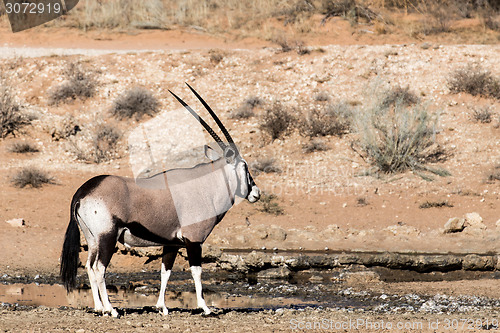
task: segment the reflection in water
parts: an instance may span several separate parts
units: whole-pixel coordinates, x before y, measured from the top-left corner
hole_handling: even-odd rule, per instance
[[[11,285],[0,285],[0,303],[5,303],[34,306],[38,306],[42,305],[50,307],[68,306],[73,307],[93,307],[92,292],[88,289],[80,289],[67,294],[65,288],[59,285],[15,284]],[[296,298],[270,297],[236,296],[226,293],[208,293],[204,295],[208,306],[219,308],[251,308],[272,307],[295,304],[303,304],[304,302]],[[108,290],[111,302],[117,307],[136,308],[155,305],[158,297],[158,293],[147,294],[121,289],[117,291]],[[174,307],[190,309],[196,308],[196,296],[194,292],[183,292],[167,291],[165,300],[168,307]]]

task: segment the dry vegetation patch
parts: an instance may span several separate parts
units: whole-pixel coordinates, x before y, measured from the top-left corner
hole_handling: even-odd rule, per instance
[[[117,119],[126,119],[134,117],[137,121],[146,115],[152,116],[159,112],[159,108],[160,104],[156,97],[147,89],[143,87],[137,86],[127,90],[121,94],[114,100],[111,112]]]
[[[10,134],[15,135],[20,129],[26,125],[30,124],[30,120],[21,110],[21,105],[15,101],[14,97],[13,92],[9,85],[5,79],[0,79],[0,138],[4,138]]]
[[[457,69],[451,73],[448,79],[448,87],[452,93],[458,93],[463,92],[468,93],[474,96],[480,96],[498,99],[500,99],[500,78],[493,76],[489,70],[483,68],[480,64],[474,63],[470,63],[465,66]]]
[[[12,184],[16,187],[21,188],[25,188],[27,185],[33,188],[37,188],[41,187],[45,184],[55,184],[54,178],[50,176],[47,172],[37,168],[33,167],[24,167],[15,174],[11,179]]]
[[[48,99],[49,105],[55,105],[72,101],[78,98],[84,100],[88,98],[93,97],[96,91],[97,83],[94,72],[79,63],[72,62],[71,61],[63,72],[63,76],[65,77],[65,81],[49,90],[49,95]]]

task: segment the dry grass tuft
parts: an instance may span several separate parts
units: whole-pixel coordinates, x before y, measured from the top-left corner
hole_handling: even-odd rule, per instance
[[[330,148],[323,140],[316,138],[315,138],[303,145],[303,152],[306,153],[310,153],[318,151],[326,151],[330,149]]]
[[[490,71],[486,70],[479,64],[469,64],[464,67],[458,69],[451,73],[448,79],[448,87],[452,93],[466,92],[474,96],[480,96],[500,99],[500,79],[492,75]]]
[[[492,112],[490,107],[486,106],[483,107],[475,108],[474,107],[472,114],[472,119],[477,122],[484,123],[491,123],[492,119]]]
[[[97,84],[94,73],[92,71],[78,63],[69,63],[68,67],[64,70],[63,75],[66,80],[61,84],[49,90],[48,104],[52,105],[56,105],[60,103],[66,103],[74,100],[78,98],[84,100],[94,96],[96,90]]]
[[[259,203],[261,207],[259,210],[265,213],[274,215],[278,216],[284,214],[284,209],[276,202],[277,198],[277,196],[273,194],[262,193]]]
[[[420,210],[421,209],[435,208],[450,207],[448,208],[454,207],[453,204],[450,203],[446,200],[441,200],[437,201],[427,201],[419,205]]]
[[[279,102],[275,102],[270,108],[266,110],[260,121],[260,127],[263,132],[268,134],[272,141],[282,138],[290,133],[294,127],[295,122],[295,118],[292,114],[291,111],[286,108]]]
[[[21,105],[17,103],[14,99],[11,89],[6,80],[0,78],[0,138],[4,138],[10,134],[14,135],[24,126],[30,124],[30,121],[26,115],[21,112]]]
[[[116,98],[111,109],[111,113],[118,119],[123,119],[135,117],[137,121],[145,115],[152,116],[159,112],[160,103],[150,91],[143,87],[136,86],[126,91]]]
[[[54,179],[46,172],[37,168],[33,167],[24,167],[19,171],[12,177],[11,181],[14,186],[19,188],[23,188],[27,186],[31,186],[33,188],[37,188],[41,187],[45,184],[54,184]]]
[[[122,133],[112,125],[103,124],[99,124],[90,132],[90,138],[87,140],[81,138],[77,140],[70,141],[73,152],[78,160],[93,163],[100,163],[109,161],[117,156],[119,148],[119,142],[122,136]]]
[[[367,161],[373,165],[377,171],[385,173],[396,173],[411,170],[426,180],[433,180],[426,173],[431,173],[442,176],[450,175],[446,170],[433,168],[425,165],[433,159],[436,152],[432,149],[435,145],[437,115],[429,113],[426,105],[419,103],[412,106],[406,106],[401,103],[397,103],[390,107],[384,107],[382,102],[376,102],[361,112],[356,112],[355,124],[360,137],[358,142],[353,143],[352,147]],[[355,148],[358,144],[361,148],[362,154]]]
[[[353,111],[352,107],[346,103],[329,104],[323,108],[316,108],[310,111],[304,118],[300,120],[298,127],[300,135],[311,137],[326,136],[330,135],[341,136],[348,132],[351,124],[352,113]]]
[[[37,146],[32,143],[23,141],[18,141],[11,143],[7,148],[9,152],[22,154],[27,153],[32,153],[39,152],[39,150]]]
[[[250,170],[257,175],[261,173],[279,173],[282,171],[280,167],[276,164],[276,159],[272,157],[266,157],[262,158],[259,158],[250,164]]]

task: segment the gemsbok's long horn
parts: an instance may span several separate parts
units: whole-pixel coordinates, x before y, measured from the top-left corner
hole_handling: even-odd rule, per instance
[[[226,146],[226,145],[222,140],[205,121],[188,105],[179,97],[175,94],[172,91],[168,90],[179,102],[182,105],[196,118],[205,129],[219,145],[223,151],[225,150]]]
[[[228,141],[235,149],[234,142],[228,131],[215,113],[211,108],[195,90],[187,83],[186,84],[195,95],[200,101],[210,114],[217,124]]]

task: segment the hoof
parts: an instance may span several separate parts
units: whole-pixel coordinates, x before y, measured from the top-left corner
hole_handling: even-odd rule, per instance
[[[111,311],[103,311],[103,316],[110,316],[114,318],[118,318],[119,316],[119,315],[116,309],[113,308]]]
[[[167,308],[165,307],[157,307],[157,309],[162,316],[167,316],[168,314],[169,313]]]

